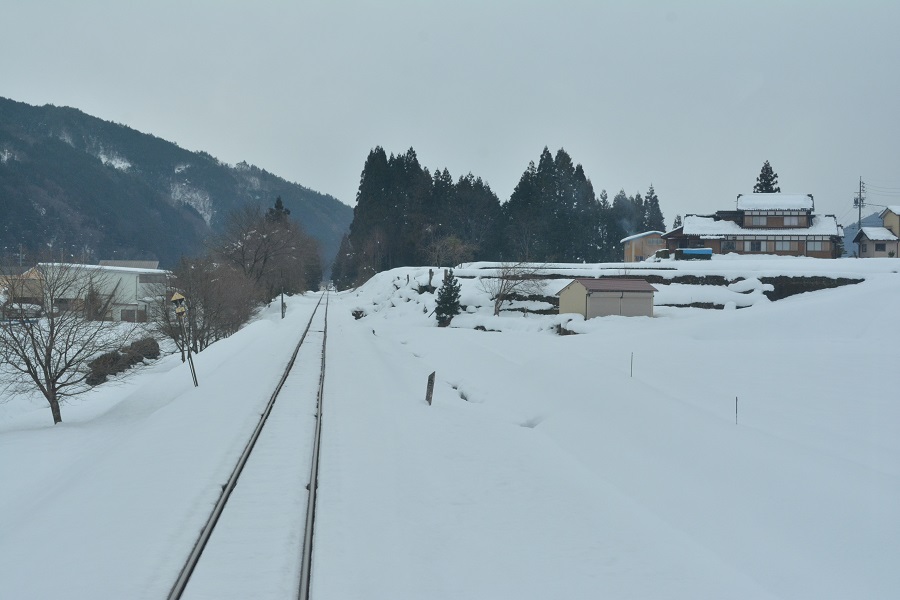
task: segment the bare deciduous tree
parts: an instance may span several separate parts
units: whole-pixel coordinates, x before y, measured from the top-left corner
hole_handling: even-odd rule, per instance
[[[258,287],[262,301],[269,301],[283,288],[289,294],[310,288],[310,279],[319,279],[321,275],[321,262],[315,240],[305,233],[297,223],[286,217],[288,213],[271,211],[265,214],[256,205],[247,205],[229,215],[224,232],[211,242],[212,254],[224,262],[238,269]],[[318,280],[313,283],[317,287]]]
[[[121,348],[134,336],[135,326],[112,322],[109,318],[110,309],[115,302],[117,288],[101,270],[73,264],[47,263],[41,264],[22,275],[0,275],[0,284],[6,297],[0,329],[0,359],[7,374],[2,386],[7,392],[18,393],[40,392],[48,402],[55,425],[62,421],[60,405],[66,399],[91,389],[85,381],[88,374],[87,363],[96,356]]]
[[[190,342],[192,352],[198,353],[214,342],[231,335],[249,320],[258,303],[258,292],[253,282],[233,266],[215,262],[210,256],[197,259],[183,259],[173,273],[172,279],[167,286],[161,286],[156,294],[158,301],[152,310],[151,320],[161,334],[174,340],[180,350],[185,351],[185,342]],[[187,309],[186,326],[190,339],[184,340],[181,331],[181,325],[177,320],[169,300],[176,289],[185,296]]]
[[[454,266],[467,261],[470,261],[474,255],[474,247],[454,235],[450,235],[433,240],[426,249],[426,253],[431,264],[438,266]]]
[[[497,267],[495,277],[479,277],[479,287],[485,292],[489,294],[494,304],[494,316],[499,315],[502,304],[517,296],[523,296],[536,295],[542,293],[544,286],[544,281],[539,277],[543,266],[525,262],[511,263],[504,262]]]

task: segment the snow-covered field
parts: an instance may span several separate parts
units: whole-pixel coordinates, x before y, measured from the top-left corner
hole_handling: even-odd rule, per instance
[[[463,279],[463,303],[473,308],[445,330],[434,327],[433,296],[414,289],[427,279],[427,269],[400,269],[379,275],[358,290],[332,296],[312,592],[313,598],[785,598],[896,598],[900,589],[900,406],[898,391],[900,259],[819,261],[812,259],[726,259],[680,266],[684,272],[725,274],[737,289],[668,289],[670,295],[754,296],[742,311],[659,307],[655,318],[610,317],[585,321],[570,316],[490,315],[489,301],[474,279]],[[117,385],[105,385],[63,408],[64,423],[55,427],[41,403],[16,397],[0,405],[0,598],[164,598],[316,302],[310,295],[292,298],[283,322],[276,306],[234,336],[196,356],[200,387],[194,390],[187,368],[173,355]],[[863,283],[768,302],[752,278],[785,273],[866,278]],[[437,372],[433,406],[424,404],[426,378]],[[568,265],[558,267],[580,277],[593,267]],[[557,322],[582,335],[556,336]],[[471,265],[457,274],[475,277],[484,265]],[[350,313],[359,308],[368,315],[356,321]],[[286,524],[303,515],[284,514]]]

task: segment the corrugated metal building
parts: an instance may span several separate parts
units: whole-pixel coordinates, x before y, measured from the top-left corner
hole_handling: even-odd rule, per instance
[[[600,316],[620,315],[625,316],[653,316],[653,299],[656,288],[642,279],[606,278],[595,279],[591,278],[577,278],[559,292],[560,301],[559,306],[560,314],[569,313],[581,314],[587,319]]]

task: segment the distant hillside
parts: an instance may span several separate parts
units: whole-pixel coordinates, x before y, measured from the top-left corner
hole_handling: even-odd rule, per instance
[[[163,266],[173,266],[180,256],[197,252],[208,235],[219,230],[230,210],[249,201],[270,207],[279,195],[293,217],[320,243],[325,264],[329,266],[352,219],[352,209],[332,197],[292,183],[256,167],[241,163],[232,167],[203,152],[188,152],[175,144],[121,125],[98,119],[72,108],[50,106],[35,107],[0,97],[0,249],[3,261],[14,258],[21,244],[29,258],[48,246],[64,255],[93,260],[104,258],[158,259]]]

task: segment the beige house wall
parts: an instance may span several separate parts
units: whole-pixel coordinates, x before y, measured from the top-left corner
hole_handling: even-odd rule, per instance
[[[624,242],[624,258],[625,262],[639,262],[651,256],[658,250],[666,248],[666,244],[660,234],[652,234]]]
[[[863,238],[859,246],[859,256],[863,258],[878,257],[889,258],[892,251],[895,257],[900,257],[900,249],[898,241],[874,241]],[[876,243],[885,245],[884,251],[876,251]]]
[[[884,213],[883,222],[883,226],[899,237],[900,237],[900,216],[894,213],[890,210],[886,210]]]
[[[587,292],[586,288],[577,281],[574,281],[561,290],[559,294],[560,299],[559,306],[560,315],[569,313],[580,314],[585,317],[586,301]]]

